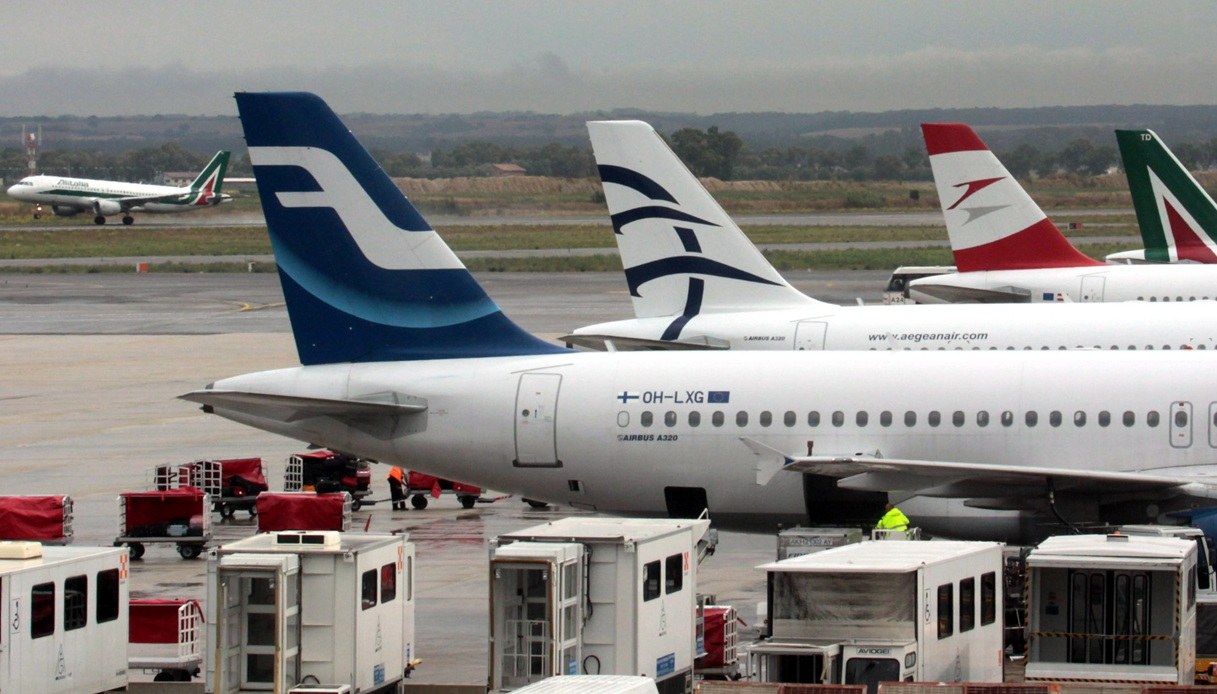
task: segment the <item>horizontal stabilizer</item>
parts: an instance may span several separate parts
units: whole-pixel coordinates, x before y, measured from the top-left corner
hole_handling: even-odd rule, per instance
[[[729,349],[729,344],[722,340],[707,336],[683,337],[678,341],[671,341],[609,335],[581,334],[572,334],[561,337],[559,341],[569,346],[578,347],[601,351],[642,351],[646,350],[667,351],[692,350],[716,350]]]
[[[920,303],[929,303],[933,301],[948,303],[1027,303],[1031,301],[1031,295],[1028,289],[1016,287],[982,288],[959,286],[915,281],[910,284],[910,295]]]
[[[204,389],[178,396],[182,399],[203,404],[207,408],[229,409],[262,417],[270,409],[282,414],[285,410],[290,412],[283,421],[296,421],[309,418],[326,416],[349,421],[382,417],[407,415],[425,412],[428,406],[425,399],[394,393],[375,394],[356,399],[327,399],[251,392]]]

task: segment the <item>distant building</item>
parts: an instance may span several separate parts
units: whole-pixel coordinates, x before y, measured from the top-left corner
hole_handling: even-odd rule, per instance
[[[490,175],[494,177],[522,176],[527,175],[526,170],[521,166],[517,164],[507,163],[499,163],[497,164],[492,164],[490,170]]]
[[[198,172],[167,171],[158,173],[154,180],[154,184],[179,187],[186,186],[193,182]]]

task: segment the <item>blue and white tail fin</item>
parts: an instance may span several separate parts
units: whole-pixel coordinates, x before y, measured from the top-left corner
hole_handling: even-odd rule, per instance
[[[309,93],[236,93],[236,99],[302,365],[403,360],[535,354],[563,351],[523,331],[500,311],[459,260],[322,99]]]
[[[592,121],[587,124],[637,318],[669,316],[690,317],[703,313],[796,307],[817,303],[788,284],[648,123],[637,121]]]

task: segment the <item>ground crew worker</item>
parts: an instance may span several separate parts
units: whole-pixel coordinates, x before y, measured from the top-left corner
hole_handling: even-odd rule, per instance
[[[401,467],[393,466],[388,475],[388,482],[390,487],[393,510],[406,510],[405,476]]]
[[[876,524],[876,529],[907,531],[909,527],[909,520],[902,511],[889,502],[885,504],[885,513]]]

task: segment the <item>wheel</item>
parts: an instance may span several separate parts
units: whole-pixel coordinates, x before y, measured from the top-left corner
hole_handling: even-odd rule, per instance
[[[221,517],[225,519],[229,519],[233,517],[235,511],[232,506],[226,503],[219,504],[219,510]]]
[[[134,223],[134,219],[131,215],[127,215],[122,218],[122,223],[129,226]]]
[[[411,505],[417,510],[422,510],[426,508],[428,504],[428,499],[424,495],[416,494],[411,497]]]
[[[468,495],[463,495],[458,497],[458,500],[464,509],[472,509],[475,505],[477,501],[477,497]]]
[[[356,498],[352,500],[351,508],[353,512],[359,511],[362,508],[363,504],[361,500]]]
[[[136,542],[128,543],[131,560],[138,560],[142,558],[145,552],[145,547],[142,543]]]
[[[546,502],[532,499],[525,498],[522,500],[531,507],[535,509],[543,509],[548,507],[550,505]]]
[[[182,559],[197,559],[199,555],[203,553],[203,544],[178,544],[178,554],[180,554]]]
[[[247,510],[250,518],[253,518],[257,516],[257,510],[256,505],[250,505]]]
[[[162,670],[155,675],[153,679],[154,682],[165,682],[178,681],[178,679],[175,671],[166,670]]]
[[[93,220],[96,225],[104,225],[106,222],[106,218],[101,215],[96,215]]]

